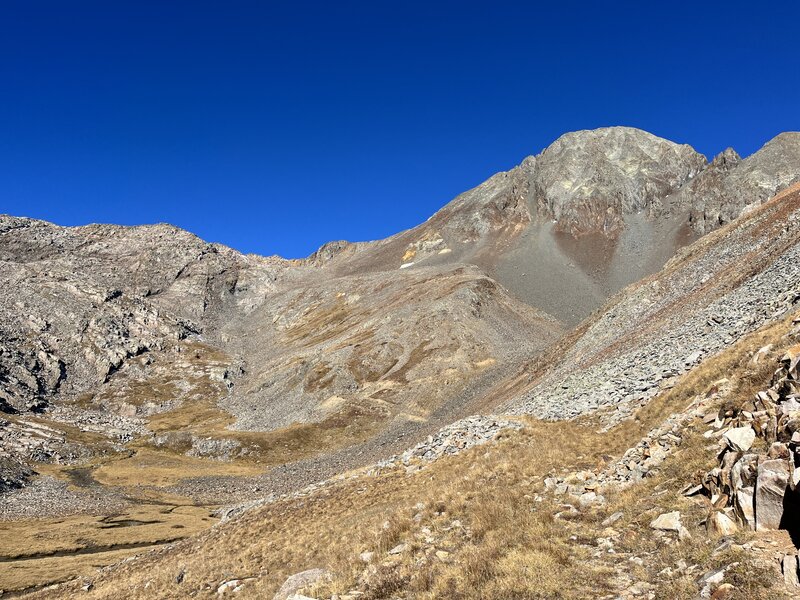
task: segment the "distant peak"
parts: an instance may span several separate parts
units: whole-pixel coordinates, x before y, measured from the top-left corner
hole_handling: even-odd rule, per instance
[[[737,165],[742,160],[739,154],[732,148],[730,146],[715,156],[710,165],[712,167],[719,169],[727,170]]]

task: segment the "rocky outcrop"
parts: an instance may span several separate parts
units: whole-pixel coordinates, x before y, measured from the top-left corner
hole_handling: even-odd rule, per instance
[[[273,597],[273,600],[289,600],[300,597],[298,593],[304,589],[313,585],[329,575],[325,570],[317,568],[318,569],[310,569],[293,575],[286,580]]]
[[[719,437],[721,446],[719,467],[708,473],[699,485],[689,489],[689,493],[705,493],[715,507],[724,509],[723,513],[727,518],[738,521],[740,525],[756,531],[787,529],[794,534],[800,533],[800,468],[800,374],[800,343],[789,349],[781,359],[770,388],[757,394],[740,409],[724,409],[720,412],[709,413],[706,421],[713,422],[714,428],[705,433],[707,437]],[[750,449],[757,435],[764,440],[768,448],[766,453],[755,452]],[[798,331],[792,333],[800,342],[800,319],[797,319]]]
[[[625,216],[645,211],[656,217],[664,199],[681,188],[706,167],[706,158],[687,145],[677,144],[635,128],[610,127],[566,133],[537,155],[528,157],[518,166],[507,172],[497,174],[479,186],[457,197],[433,218],[448,238],[455,242],[464,238],[475,240],[494,232],[526,225],[532,222],[553,221],[557,230],[577,236],[594,233],[612,236],[625,227]]]
[[[0,493],[4,493],[16,489],[24,487],[29,479],[34,473],[32,469],[16,457],[8,456],[0,456]]]
[[[348,274],[464,263],[476,265],[520,299],[573,327],[624,287],[658,271],[681,248],[763,202],[800,179],[800,153],[796,149],[798,134],[782,134],[754,155],[743,160],[730,148],[710,162],[687,145],[677,144],[634,128],[612,127],[566,134],[535,156],[461,194],[421,225],[382,241],[360,244],[356,251],[341,251],[325,263],[330,271]]]

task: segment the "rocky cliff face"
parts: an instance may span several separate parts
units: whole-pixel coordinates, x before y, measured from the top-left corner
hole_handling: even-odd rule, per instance
[[[727,149],[711,162],[686,144],[677,144],[634,128],[612,127],[566,133],[538,155],[529,157],[509,172],[500,174],[457,198],[443,210],[449,219],[449,229],[477,237],[516,223],[553,221],[556,231],[569,233],[574,237],[598,233],[608,237],[615,237],[628,226],[626,216],[642,213],[655,220],[676,211],[702,235],[735,218],[746,206],[760,204],[800,179],[800,133],[788,132],[779,135],[750,157],[742,160],[733,149]]]
[[[99,225],[68,229],[42,222],[11,217],[0,218],[0,269],[5,284],[0,294],[2,349],[0,356],[0,377],[5,384],[0,392],[4,411],[40,410],[58,393],[71,398],[105,382],[128,358],[163,347],[166,342],[199,334],[235,304],[241,271],[259,271],[257,287],[261,293],[270,288],[272,277],[264,259],[252,260],[222,246],[208,244],[188,233],[167,225],[130,228]]]

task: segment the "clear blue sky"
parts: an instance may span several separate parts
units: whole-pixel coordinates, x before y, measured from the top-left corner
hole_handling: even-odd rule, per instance
[[[104,222],[131,224],[167,221],[246,252],[302,257],[329,239],[378,239],[421,222],[458,193],[536,153],[565,131],[617,124],[635,126],[713,154],[730,145],[748,155],[780,131],[800,129],[800,9],[797,2],[744,3],[550,2],[542,9],[532,2],[381,2],[224,2],[12,0],[0,4],[0,212],[46,219],[65,225]]]

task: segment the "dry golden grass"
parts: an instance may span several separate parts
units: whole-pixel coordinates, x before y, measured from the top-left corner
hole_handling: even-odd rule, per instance
[[[173,485],[188,477],[217,476],[238,476],[259,475],[265,470],[257,465],[238,462],[226,462],[192,457],[170,452],[141,448],[132,456],[113,459],[103,462],[91,472],[94,480],[104,486],[121,487],[125,488],[130,487],[146,486],[165,487]]]
[[[351,404],[317,423],[298,423],[268,432],[251,432],[228,429],[235,421],[234,417],[208,400],[184,404],[179,408],[152,416],[148,420],[148,427],[155,432],[173,432],[190,433],[197,437],[236,441],[249,450],[248,454],[234,461],[233,465],[250,465],[256,463],[264,467],[295,461],[324,452],[328,452],[369,439],[383,424],[383,417],[372,410]],[[173,448],[180,452],[186,448]]]
[[[82,515],[53,519],[43,519],[26,521],[0,522],[0,537],[4,540],[0,552],[0,589],[9,590],[22,589],[71,578],[78,574],[91,574],[95,569],[155,545],[177,540],[209,528],[217,519],[211,517],[209,508],[190,506],[173,506],[161,504],[142,504],[130,510],[108,517]]]

